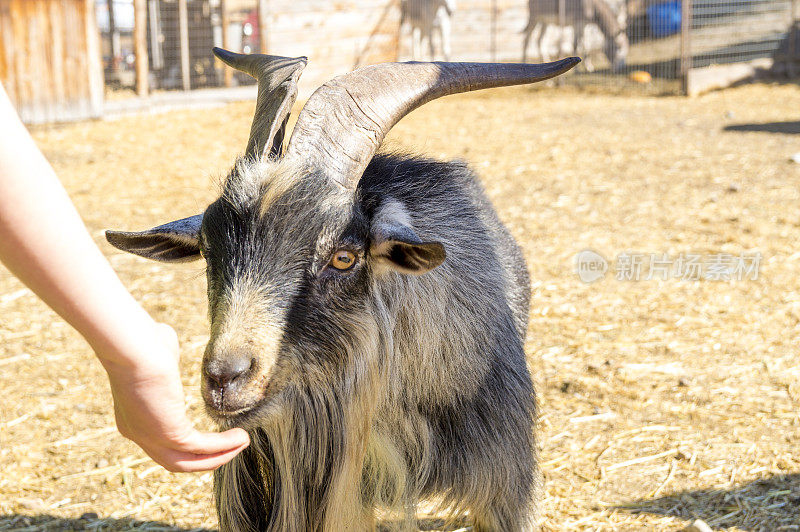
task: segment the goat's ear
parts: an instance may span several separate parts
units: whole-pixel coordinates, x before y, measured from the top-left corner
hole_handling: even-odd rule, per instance
[[[165,262],[186,262],[200,258],[199,236],[202,219],[202,215],[197,215],[168,223],[145,231],[138,232],[106,231],[106,238],[110,244],[121,250],[153,260]]]
[[[396,202],[391,202],[381,207],[373,220],[370,237],[371,243],[369,254],[378,261],[401,273],[416,274],[423,274],[439,266],[445,259],[446,255],[444,247],[441,243],[433,241],[424,241],[415,233],[410,224],[404,208]]]

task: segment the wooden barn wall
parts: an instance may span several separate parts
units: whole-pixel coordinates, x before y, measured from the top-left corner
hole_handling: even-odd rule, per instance
[[[24,122],[31,124],[69,121],[97,117],[102,113],[103,84],[101,61],[92,0],[0,0],[0,79]]]
[[[270,0],[267,35],[269,54],[289,56],[308,56],[309,62],[300,80],[300,98],[308,96],[314,89],[332,77],[349,71],[356,67],[368,64],[397,60],[398,54],[399,0],[343,0],[331,1],[309,0]]]

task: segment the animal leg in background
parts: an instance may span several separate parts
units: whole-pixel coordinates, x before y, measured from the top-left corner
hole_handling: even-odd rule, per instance
[[[438,30],[440,35],[442,54],[445,61],[450,61],[451,51],[451,43],[450,39],[451,29],[451,14],[445,5],[439,8],[439,19]]]

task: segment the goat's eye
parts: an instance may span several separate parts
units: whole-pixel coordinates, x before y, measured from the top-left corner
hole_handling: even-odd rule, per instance
[[[330,265],[337,270],[344,271],[351,269],[356,263],[356,255],[350,251],[344,250],[337,250],[333,255],[330,262]]]

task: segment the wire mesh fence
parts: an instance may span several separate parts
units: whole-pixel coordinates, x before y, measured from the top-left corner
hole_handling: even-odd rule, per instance
[[[639,87],[660,93],[682,91],[689,70],[720,64],[743,63],[762,58],[784,61],[798,58],[797,20],[798,0],[343,0],[337,3],[317,0],[135,0],[144,2],[150,86],[157,89],[194,88],[250,83],[248,76],[226,73],[208,52],[213,45],[247,53],[261,51],[281,55],[309,55],[311,77],[319,81],[367,63],[396,60],[509,61],[547,61],[570,55],[581,55],[583,63],[561,82],[606,88]],[[135,83],[134,0],[97,0],[98,23],[102,33],[107,82],[113,86],[131,86]]]
[[[133,86],[135,82],[135,59],[133,33],[134,25],[134,12],[132,2],[116,0],[103,0],[97,2],[95,9],[98,28],[101,34],[101,49],[106,85],[113,87]]]
[[[793,22],[792,7],[792,0],[695,0],[692,7],[692,17],[691,21],[693,66],[698,67],[716,64],[747,61],[765,57],[773,57],[787,40]]]
[[[680,92],[684,90],[687,73],[691,70],[719,64],[744,63],[757,59],[773,59],[777,61],[798,61],[798,49],[798,0],[622,0],[459,0],[456,6],[455,0],[403,0],[400,5],[403,12],[401,33],[410,44],[401,47],[401,58],[449,58],[453,60],[548,61],[569,55],[579,55],[585,60],[575,71],[561,78],[559,82],[608,88],[637,87],[653,92]]]
[[[181,27],[180,7],[178,0],[148,0],[149,13],[148,36],[151,78],[155,87],[167,89],[184,87],[183,70],[187,65],[182,64]],[[221,43],[221,38],[214,39],[215,28],[219,34],[220,19],[219,3],[208,0],[195,0],[185,4],[186,44],[188,48],[188,87],[200,87],[215,86],[219,84],[218,74],[208,50]]]
[[[222,81],[220,69],[214,62],[209,50],[215,46],[222,46],[222,17],[220,0],[190,0],[182,3],[177,0],[145,0],[145,48],[148,58],[149,86],[154,89],[200,88],[218,86]],[[113,87],[132,87],[135,83],[136,47],[134,41],[134,6],[132,0],[97,0],[97,16],[102,38],[103,58],[107,84]]]

